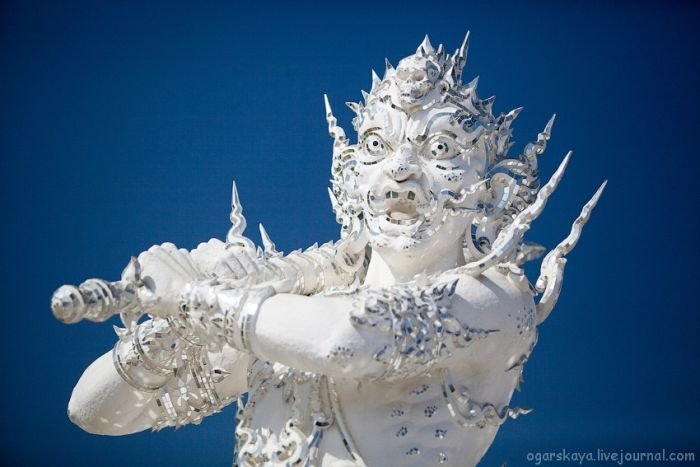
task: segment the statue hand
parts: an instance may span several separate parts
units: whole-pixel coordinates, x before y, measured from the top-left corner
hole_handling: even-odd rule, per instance
[[[258,255],[253,249],[238,245],[228,245],[217,239],[212,239],[205,243],[201,243],[196,249],[191,252],[191,257],[200,269],[207,275],[228,279],[244,279],[251,284],[256,284],[282,278],[283,274],[265,258]]]
[[[183,249],[178,249],[171,243],[165,243],[161,245],[155,245],[139,255],[137,260],[140,270],[136,271],[129,267],[126,268],[122,276],[122,281],[132,286],[144,311],[159,316],[163,316],[171,314],[177,310],[181,295],[188,283],[204,279],[205,277],[190,256],[189,252]]]

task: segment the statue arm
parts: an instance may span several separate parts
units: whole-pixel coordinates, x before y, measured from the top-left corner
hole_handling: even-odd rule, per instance
[[[157,391],[145,390],[141,387],[137,388],[127,382],[115,366],[113,352],[110,351],[98,358],[87,368],[74,388],[68,406],[68,414],[71,421],[87,432],[106,435],[125,435],[149,429],[158,429],[166,426],[183,424],[184,418],[177,422],[162,408],[163,398],[169,385],[173,386],[176,382],[173,376],[158,376],[138,368],[128,370],[132,380],[138,380],[141,386],[159,387]],[[226,345],[220,351],[207,353],[206,357],[211,364],[211,370],[218,376],[213,383],[215,391],[221,404],[213,409],[217,410],[236,399],[246,391],[246,375],[249,356]],[[172,400],[176,409],[182,412],[182,401]],[[198,423],[202,418],[195,418],[193,422]]]
[[[413,376],[426,372],[437,365],[448,364],[450,359],[465,358],[491,348],[497,348],[501,339],[491,337],[499,333],[510,334],[516,329],[515,319],[508,318],[506,311],[525,310],[528,301],[516,287],[506,284],[487,284],[488,278],[452,278],[427,286],[405,284],[383,289],[362,289],[351,295],[306,297],[293,294],[274,294],[274,290],[260,291],[252,290],[246,294],[226,289],[215,290],[207,286],[202,290],[193,290],[185,299],[188,319],[195,323],[201,323],[200,317],[220,315],[219,322],[228,322],[234,329],[205,337],[213,340],[231,339],[231,344],[267,361],[276,361],[301,370],[338,377],[353,378],[395,379]],[[475,295],[472,285],[480,283],[484,293]],[[192,333],[204,336],[195,324]],[[475,348],[471,344],[482,340],[486,341]],[[473,359],[478,362],[482,354]]]
[[[94,434],[113,435],[123,435],[138,432],[153,427],[158,420],[160,413],[155,401],[154,394],[140,391],[127,384],[116,371],[112,362],[112,351],[106,353],[93,362],[84,372],[73,390],[68,406],[68,415],[71,421],[87,432]]]
[[[350,297],[325,297],[321,296],[309,297],[287,294],[279,294],[271,297],[263,302],[256,320],[250,351],[262,360],[275,361],[305,371],[337,377],[359,378],[371,375],[380,375],[384,370],[383,365],[373,358],[373,350],[383,345],[385,336],[380,333],[361,330],[352,325],[351,316],[354,309],[354,300]]]
[[[149,311],[166,317],[177,303],[187,281],[206,281],[210,278],[241,279],[240,285],[275,280],[279,288],[299,293],[312,293],[315,289],[335,285],[348,280],[346,275],[340,274],[332,263],[334,247],[330,244],[319,247],[315,246],[304,252],[294,252],[287,257],[251,254],[249,249],[236,248],[226,249],[225,244],[217,240],[210,240],[189,253],[170,244],[155,246],[143,253],[127,267],[119,283],[91,280],[77,288],[69,288],[68,295],[57,293],[52,306],[57,317],[62,317],[65,322],[74,322],[84,317],[100,322],[116,312],[121,312],[128,329],[127,335],[122,335],[120,342],[135,335],[129,323],[135,323],[141,307],[150,303]],[[191,417],[163,417],[163,408],[153,388],[161,389],[174,382],[172,378],[140,372],[140,368],[127,365],[127,374],[135,375],[127,381],[115,368],[113,352],[109,352],[96,360],[84,373],[75,388],[69,406],[70,419],[89,432],[115,435],[136,432],[146,429],[192,422]],[[229,401],[244,393],[248,354],[237,351],[228,346],[220,346],[208,354],[211,365],[223,370],[227,376],[214,385],[220,400]],[[145,323],[166,323],[164,319],[156,318]],[[175,358],[178,352],[164,352]],[[133,385],[134,379],[141,382]]]

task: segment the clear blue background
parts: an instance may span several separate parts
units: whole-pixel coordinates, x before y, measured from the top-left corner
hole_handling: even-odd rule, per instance
[[[231,408],[195,427],[116,438],[87,435],[68,422],[65,411],[70,392],[84,368],[116,340],[109,324],[61,325],[50,316],[49,299],[55,287],[93,277],[116,279],[130,256],[165,240],[187,248],[227,231],[231,180],[237,180],[252,238],[258,239],[256,224],[263,221],[280,249],[287,251],[338,237],[327,194],[331,147],[323,114],[322,93],[328,92],[341,122],[350,130],[351,113],[343,104],[370,86],[370,66],[382,72],[385,55],[393,62],[414,51],[425,33],[454,51],[469,28],[473,37],[465,78],[481,75],[481,97],[497,94],[497,111],[526,106],[515,125],[516,151],[536,135],[553,112],[559,113],[550,147],[541,160],[542,174],[548,177],[569,147],[576,151],[564,181],[528,238],[552,247],[565,236],[576,213],[605,177],[611,183],[569,262],[562,299],[544,326],[515,403],[536,408],[533,414],[505,424],[483,464],[527,465],[526,452],[567,449],[694,450],[700,456],[699,410],[698,229],[699,8],[692,5],[573,3],[567,5],[451,2],[335,5],[300,3],[288,7],[259,1],[253,9],[223,3],[121,2],[3,2],[0,8],[0,196],[4,221],[2,266],[0,463],[4,465],[229,465],[231,458],[234,422]]]

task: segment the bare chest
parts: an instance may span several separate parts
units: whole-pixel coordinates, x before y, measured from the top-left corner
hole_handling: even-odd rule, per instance
[[[475,465],[492,442],[500,424],[516,412],[506,407],[518,378],[487,383],[474,376],[470,379],[473,395],[465,383],[465,375],[442,370],[411,379],[388,383],[375,383],[352,380],[334,380],[328,377],[296,373],[287,369],[269,367],[259,363],[253,366],[251,390],[246,408],[239,414],[237,458],[239,465],[306,465],[327,467],[388,465],[415,466],[438,465]],[[496,398],[487,402],[480,397],[486,388]],[[483,387],[489,385],[504,386],[499,389]]]

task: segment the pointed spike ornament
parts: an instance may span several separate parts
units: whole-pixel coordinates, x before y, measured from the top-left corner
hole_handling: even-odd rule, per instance
[[[334,153],[336,153],[348,146],[348,140],[343,129],[337,124],[337,120],[334,116],[327,96],[328,95],[324,94],[324,99],[326,114],[326,118],[328,125],[328,130],[330,135],[334,140]]]
[[[471,262],[456,269],[458,272],[476,276],[493,266],[509,259],[521,243],[525,233],[530,229],[531,224],[543,211],[549,198],[559,184],[571,157],[572,151],[569,151],[558,168],[547,183],[538,192],[535,201],[517,215],[513,221],[500,233],[494,242],[491,252],[482,258]]]
[[[543,154],[546,148],[551,135],[551,131],[556,118],[556,114],[553,114],[552,116],[545,126],[542,132],[539,133],[536,141],[527,144],[523,152],[523,157],[531,167],[537,168],[537,156]]]
[[[454,65],[453,72],[452,72],[457,81],[461,80],[462,73],[466,64],[469,44],[470,40],[470,32],[468,31],[465,36],[463,42],[460,47],[455,53],[452,59]]]
[[[254,244],[247,238],[242,235],[248,225],[244,216],[238,193],[235,180],[232,184],[232,194],[230,220],[232,225],[227,234],[226,239],[226,247],[232,247],[237,246],[252,250],[254,250]]]
[[[445,56],[445,49],[443,44],[439,44],[438,49],[437,47],[436,55],[437,55],[439,60],[444,60]]]
[[[474,94],[476,94],[476,92],[479,82],[479,76],[477,76],[471,80],[467,85],[467,87],[471,89]]]
[[[380,84],[381,83],[381,79],[380,78],[377,74],[373,68],[371,71],[372,81],[372,85],[371,92],[375,92],[376,86]]]
[[[565,256],[572,251],[580,238],[583,229],[607,185],[606,179],[592,197],[583,207],[580,214],[574,222],[568,236],[546,255],[542,263],[540,275],[536,283],[536,290],[543,295],[536,306],[537,314],[537,325],[541,324],[549,315],[556,304],[561,291],[564,269],[567,261]]]
[[[393,66],[388,59],[389,58],[385,58],[385,73],[395,70]],[[385,76],[386,78],[386,75]]]
[[[547,136],[548,138],[551,134],[551,130],[555,121],[556,117],[556,113],[554,113],[548,122],[545,127],[544,132]]]
[[[498,119],[498,131],[499,135],[497,141],[497,152],[500,157],[504,156],[512,146],[513,144],[510,140],[512,133],[510,126],[522,111],[525,107],[519,107],[509,111],[506,115],[501,114]]]
[[[459,78],[456,74],[454,65],[452,62],[452,58],[448,55],[445,66],[444,79],[451,87],[458,88]]]
[[[508,116],[510,116],[511,121],[517,118],[519,115],[524,109],[524,107],[523,106],[512,109],[508,114]]]
[[[458,51],[458,58],[465,62],[466,62],[468,50],[470,39],[470,31],[468,31],[465,35],[465,37]]]
[[[419,46],[416,51],[416,54],[420,55],[425,56],[429,55],[435,52],[435,51],[429,39],[429,35],[428,37],[427,33],[422,42]]]
[[[339,205],[337,198],[334,194],[331,188],[329,186],[328,191],[328,192],[332,207],[332,209],[334,213],[338,213],[340,208]]]
[[[262,223],[260,223],[259,228],[264,249],[264,255],[266,259],[271,257],[278,256],[281,254],[277,251],[275,243],[271,239],[268,233]]]
[[[362,106],[360,103],[350,102],[346,102],[346,106],[352,110],[355,114],[359,114],[362,108]]]
[[[501,115],[500,119],[500,124],[499,129],[502,131],[508,129],[513,122],[519,115],[523,111],[524,107],[520,106],[522,107],[515,108],[511,110],[505,115]]]

